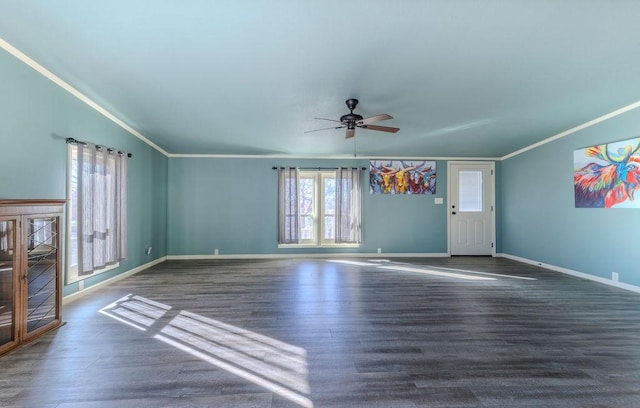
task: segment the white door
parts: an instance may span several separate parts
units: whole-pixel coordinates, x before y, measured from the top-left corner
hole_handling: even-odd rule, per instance
[[[494,162],[449,162],[448,169],[449,186],[448,193],[449,217],[448,221],[449,229],[449,251],[451,255],[495,255],[494,241]]]

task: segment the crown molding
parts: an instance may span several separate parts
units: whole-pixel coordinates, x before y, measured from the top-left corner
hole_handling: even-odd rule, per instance
[[[541,146],[559,139],[577,132],[612,118],[637,108],[640,107],[640,100],[633,103],[601,116],[570,129],[562,132],[543,140],[511,153],[500,158],[499,160],[505,160]]]
[[[467,161],[471,160],[476,161],[495,161],[500,160],[500,157],[448,157],[426,156],[367,156],[335,155],[331,156],[323,155],[253,155],[219,154],[168,154],[168,158],[210,158],[233,159],[283,159],[296,160],[300,159],[305,160],[440,160],[449,161],[456,160]]]

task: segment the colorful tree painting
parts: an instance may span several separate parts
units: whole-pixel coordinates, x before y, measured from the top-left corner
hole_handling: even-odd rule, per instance
[[[628,140],[588,147],[574,152],[574,179],[575,207],[580,208],[612,208],[617,207],[640,208],[640,194],[636,194],[640,188],[640,137]]]

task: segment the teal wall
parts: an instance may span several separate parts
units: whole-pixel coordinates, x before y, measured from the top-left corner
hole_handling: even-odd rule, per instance
[[[168,168],[168,159],[91,108],[5,51],[0,49],[0,159],[0,198],[12,199],[21,198],[66,198],[66,180],[67,150],[65,139],[69,137],[115,147],[132,153],[133,157],[128,161],[129,183],[129,256],[118,268],[85,280],[88,286],[166,255],[167,172]],[[64,287],[65,295],[77,291],[79,285],[74,284]],[[146,246],[153,246],[152,255],[145,255]]]
[[[339,249],[278,249],[276,241],[276,174],[272,166],[328,167],[345,166],[368,166],[368,161],[360,159],[316,160],[205,158],[168,158],[156,151],[9,54],[0,49],[0,198],[64,198],[66,194],[66,138],[71,137],[128,150],[135,156],[129,161],[129,258],[118,268],[85,280],[87,287],[166,255],[211,255],[216,247],[221,255],[286,254],[339,252],[354,253],[375,253],[378,247],[385,253],[447,253],[446,205],[434,205],[434,196],[370,195],[365,183],[363,194],[363,243],[359,248]],[[640,271],[635,260],[639,241],[640,211],[632,209],[575,209],[573,195],[573,150],[591,145],[639,136],[640,110],[634,110],[496,164],[496,210],[497,252],[503,253],[608,279],[616,271],[622,282],[640,286]],[[446,198],[446,161],[438,161],[437,197]],[[65,295],[77,291],[78,284],[65,286]],[[147,246],[154,247],[151,255],[144,254]]]
[[[277,249],[277,173],[273,166],[325,167],[352,166],[368,167],[368,160],[296,160],[274,159],[187,158],[169,158],[168,251],[169,255],[212,255],[217,247],[222,255],[255,254],[285,254],[341,252],[356,253],[375,253],[378,247],[385,253],[447,253],[446,206],[434,204],[434,195],[371,195],[368,191],[368,172],[363,170],[363,243],[359,248],[339,249],[299,249],[293,248]],[[446,161],[437,161],[437,197],[446,197]]]
[[[603,278],[610,279],[612,272],[618,272],[620,281],[629,284],[640,286],[640,268],[637,254],[640,247],[640,209],[597,209],[575,208],[573,188],[573,154],[574,150],[597,144],[629,139],[640,135],[640,110],[634,110],[585,129],[571,135],[503,161],[501,174],[502,236],[502,252],[534,261],[569,269]]]

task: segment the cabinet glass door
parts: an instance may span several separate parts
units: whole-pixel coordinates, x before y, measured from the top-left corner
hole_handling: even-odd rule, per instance
[[[17,341],[16,336],[16,313],[15,308],[16,286],[16,275],[15,254],[16,250],[15,229],[15,220],[0,220],[0,350]]]
[[[26,336],[52,323],[57,323],[59,316],[57,296],[58,296],[58,245],[59,217],[39,217],[37,218],[29,218],[27,224],[27,273],[26,277],[27,287]]]

